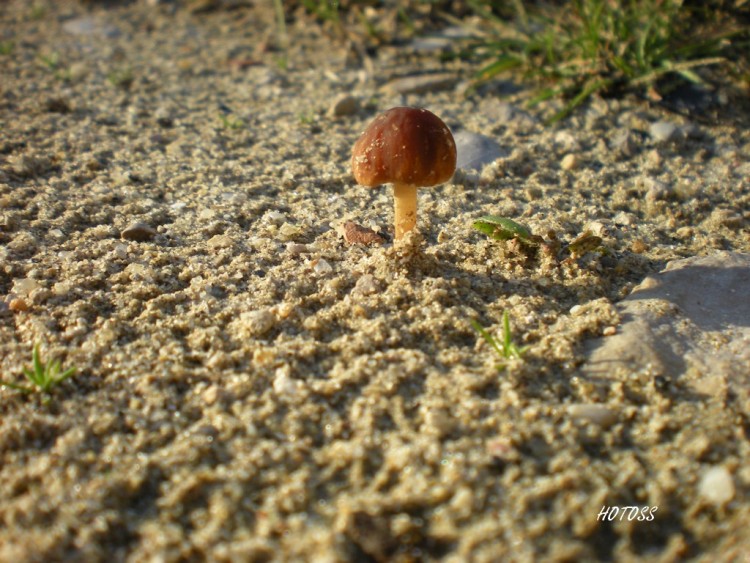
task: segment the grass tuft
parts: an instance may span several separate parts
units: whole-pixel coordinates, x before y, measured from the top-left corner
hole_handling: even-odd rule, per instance
[[[106,77],[107,81],[112,85],[123,90],[128,90],[134,82],[134,75],[131,67],[127,66],[120,68],[111,70]]]
[[[33,347],[32,358],[32,368],[23,368],[23,372],[27,379],[32,383],[32,387],[17,384],[0,380],[0,385],[9,388],[25,393],[30,393],[36,391],[44,393],[50,393],[53,388],[76,373],[76,367],[71,367],[64,371],[62,371],[60,360],[48,360],[45,365],[41,359],[39,353],[39,345],[37,344]]]
[[[626,89],[653,91],[657,81],[667,76],[700,83],[704,82],[695,68],[726,63],[735,39],[747,38],[749,29],[722,19],[712,11],[709,19],[678,0],[573,0],[564,8],[524,8],[524,2],[514,1],[509,12],[506,0],[474,0],[469,4],[485,23],[479,36],[463,55],[486,61],[476,75],[479,82],[509,71],[519,72],[524,78],[536,81],[540,89],[531,105],[553,97],[562,97],[566,103],[547,121],[554,122],[564,118],[594,94],[618,93]]]
[[[471,325],[493,349],[502,360],[497,366],[498,370],[502,370],[506,368],[509,361],[513,359],[521,360],[523,355],[527,350],[529,346],[519,346],[513,342],[509,316],[507,311],[503,311],[503,338],[499,341],[493,336],[475,320],[470,321]]]
[[[244,128],[246,125],[245,121],[240,117],[235,116],[231,114],[218,113],[218,118],[222,125],[223,129],[234,130],[238,130]]]

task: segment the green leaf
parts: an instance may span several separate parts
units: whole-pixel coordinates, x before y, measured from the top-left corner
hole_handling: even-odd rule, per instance
[[[512,220],[499,216],[487,215],[474,222],[472,226],[477,230],[496,240],[508,240],[517,237],[531,244],[536,244],[531,232],[528,228]]]

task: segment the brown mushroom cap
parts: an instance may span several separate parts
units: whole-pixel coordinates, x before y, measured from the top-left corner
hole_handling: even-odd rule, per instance
[[[395,107],[381,114],[367,127],[353,147],[352,156],[352,167],[355,179],[359,184],[370,187],[386,183],[392,183],[419,186],[432,186],[448,181],[455,172],[456,160],[456,147],[452,134],[442,120],[426,109],[407,107]]]

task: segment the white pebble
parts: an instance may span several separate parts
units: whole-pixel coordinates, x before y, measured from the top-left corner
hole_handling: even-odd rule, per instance
[[[285,214],[278,211],[271,210],[273,211],[268,211],[265,215],[265,219],[270,223],[279,225],[283,223],[286,219]]]
[[[267,309],[258,310],[241,313],[239,321],[243,332],[251,336],[261,336],[270,330],[276,324],[276,319],[272,312]]]
[[[333,270],[332,266],[324,259],[320,259],[314,264],[313,268],[316,273],[320,275],[331,273]]]
[[[576,154],[570,153],[564,156],[561,161],[560,165],[563,170],[569,171],[578,168],[579,164],[579,160]]]
[[[21,296],[27,296],[34,290],[40,287],[39,283],[35,280],[30,278],[25,278],[23,279],[18,279],[14,281],[12,293]]]
[[[298,387],[296,383],[290,376],[290,370],[288,366],[285,366],[276,370],[273,383],[273,388],[275,393],[281,396],[291,397],[297,395]]]
[[[363,274],[357,281],[354,288],[353,292],[362,295],[371,295],[378,292],[378,284],[376,278],[371,274]]]
[[[279,229],[279,233],[284,240],[289,240],[299,235],[303,230],[299,227],[286,222],[284,222]]]
[[[735,488],[732,476],[726,468],[722,466],[709,468],[704,474],[699,484],[699,494],[706,500],[715,505],[720,506],[724,505],[733,499],[735,495]]]
[[[591,231],[592,234],[599,237],[605,238],[611,235],[609,228],[603,222],[599,221],[593,221],[586,226],[585,230]]]

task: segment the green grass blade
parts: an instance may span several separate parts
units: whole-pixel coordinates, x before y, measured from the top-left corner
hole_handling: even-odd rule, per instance
[[[522,62],[521,59],[513,55],[503,55],[496,60],[495,62],[480,69],[476,74],[478,79],[485,80],[492,78],[502,73],[521,66]]]
[[[5,387],[19,391],[25,393],[29,393],[33,392],[33,389],[20,385],[0,380],[0,387]]]
[[[66,370],[56,378],[55,378],[53,383],[58,384],[62,382],[75,374],[77,370],[76,367],[71,367]]]
[[[471,319],[470,322],[471,325],[482,337],[501,357],[504,356],[503,352],[497,343],[494,337],[475,320]]]
[[[563,88],[547,88],[540,90],[538,94],[532,98],[528,103],[528,107],[533,107],[558,95],[563,92]]]
[[[44,372],[40,373],[35,370],[27,369],[29,368],[24,368],[23,371],[24,374],[31,383],[38,387],[43,384],[43,373]]]
[[[555,123],[563,119],[572,113],[573,110],[595,93],[603,90],[610,86],[612,82],[610,79],[602,79],[590,83],[582,88],[576,96],[561,110],[554,115],[548,121],[549,125]]]
[[[512,338],[510,326],[509,316],[506,309],[503,313],[503,331],[504,341],[503,345],[504,353],[505,357],[508,357],[511,351],[512,345]]]

